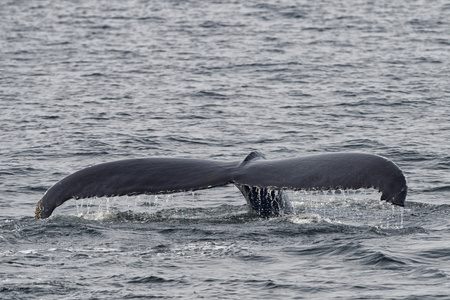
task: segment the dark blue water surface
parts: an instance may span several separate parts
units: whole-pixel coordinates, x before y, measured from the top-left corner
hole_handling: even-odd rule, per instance
[[[226,1],[1,1],[0,8],[0,299],[132,299],[137,298],[276,299],[450,299],[450,4],[446,1]],[[253,149],[265,153],[268,159],[297,157],[315,152],[357,151],[382,155],[397,163],[408,177],[409,192],[404,210],[380,202],[378,193],[291,193],[295,215],[265,220],[248,213],[244,198],[234,186],[169,196],[144,196],[68,201],[47,220],[34,220],[35,204],[50,186],[72,172],[97,163],[133,157],[174,156],[239,162]]]

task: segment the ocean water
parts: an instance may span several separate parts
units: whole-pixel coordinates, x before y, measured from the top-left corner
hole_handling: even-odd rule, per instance
[[[4,1],[0,3],[0,299],[201,299],[450,299],[450,4],[446,1],[292,1],[94,1]],[[263,152],[270,160],[337,151],[375,153],[393,160],[407,175],[409,192],[404,210],[381,202],[376,191],[290,192],[296,214],[264,220],[248,213],[243,196],[234,186],[172,195],[103,198],[65,202],[50,219],[34,220],[35,204],[50,186],[67,175],[88,166],[117,159],[160,156],[239,161],[254,149]]]

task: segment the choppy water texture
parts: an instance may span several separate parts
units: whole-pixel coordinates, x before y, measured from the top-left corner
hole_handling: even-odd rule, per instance
[[[450,4],[446,1],[107,1],[1,1],[0,12],[0,299],[121,299],[146,298],[269,299],[354,298],[363,299],[449,299],[450,289],[450,197],[450,119]],[[300,156],[315,152],[359,151],[384,155],[398,164],[408,177],[409,193],[404,211],[379,202],[377,194],[317,194],[291,193],[296,215],[264,220],[247,213],[244,199],[234,187],[160,197],[149,196],[69,201],[48,220],[33,220],[35,204],[52,184],[74,171],[96,163],[132,157],[169,156],[237,161],[253,150],[262,151],[270,159]]]

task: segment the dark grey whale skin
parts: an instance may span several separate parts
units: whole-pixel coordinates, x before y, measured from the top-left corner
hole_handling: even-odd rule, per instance
[[[122,160],[100,164],[86,168],[67,176],[51,187],[37,204],[35,217],[39,219],[48,218],[56,208],[68,200],[93,197],[147,194],[162,194],[203,189],[226,185],[232,183],[240,189],[247,201],[250,211],[267,218],[290,213],[293,209],[282,190],[319,190],[377,188],[382,194],[381,199],[400,206],[404,206],[407,190],[406,180],[401,170],[392,162],[380,156],[361,153],[334,153],[314,155],[298,158],[275,160],[264,160],[264,156],[257,152],[251,152],[243,162],[225,162],[195,159],[171,158],[146,158]]]

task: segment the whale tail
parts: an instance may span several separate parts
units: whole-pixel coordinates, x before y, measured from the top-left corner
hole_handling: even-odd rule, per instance
[[[249,210],[254,213],[264,218],[268,218],[278,216],[285,214],[289,214],[293,212],[293,208],[285,192],[281,189],[265,187],[252,186],[244,184],[240,184],[235,182],[235,186],[239,189],[246,199]],[[257,160],[265,160],[266,158],[261,152],[253,151],[243,161],[240,166],[244,168],[248,164]]]
[[[404,206],[407,190],[406,180],[401,170],[392,162],[380,156],[360,153],[337,153],[307,156],[299,158],[276,160],[266,160],[260,152],[252,152],[241,162],[222,162],[194,159],[162,158],[131,159],[104,163],[83,169],[64,178],[52,186],[37,203],[35,217],[39,219],[49,217],[55,209],[69,199],[96,197],[147,194],[162,194],[203,189],[226,185],[230,183],[235,184],[245,197],[250,210],[262,217],[272,217],[290,213],[294,210],[283,190],[323,190],[375,188],[382,192],[381,199],[396,205]]]

